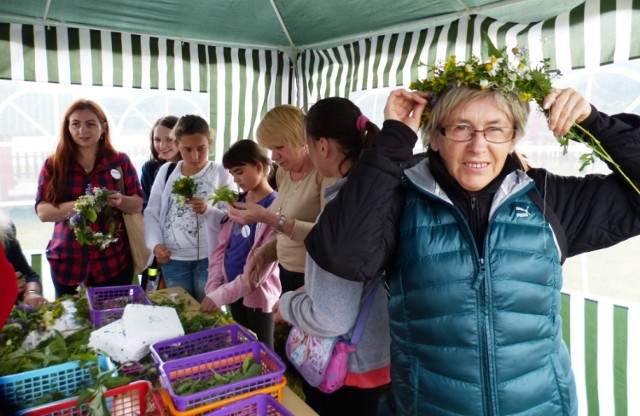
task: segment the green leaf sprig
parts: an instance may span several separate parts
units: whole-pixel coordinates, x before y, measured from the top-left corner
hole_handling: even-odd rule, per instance
[[[218,202],[227,202],[231,203],[236,202],[239,196],[239,193],[233,190],[227,185],[223,185],[223,186],[214,190],[213,194],[208,198],[211,202],[211,204],[215,206]]]
[[[172,193],[177,195],[177,203],[184,205],[189,200],[193,198],[197,192],[198,186],[197,182],[188,176],[184,176],[179,179],[173,182]]]

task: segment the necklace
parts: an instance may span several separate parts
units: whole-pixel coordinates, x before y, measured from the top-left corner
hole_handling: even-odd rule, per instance
[[[295,197],[299,189],[306,178],[309,171],[307,168],[303,173],[300,179],[296,181],[292,179],[291,172],[289,176],[290,178],[290,185],[286,190],[283,196],[281,203],[276,212],[277,216],[281,215],[283,209],[291,197]]]

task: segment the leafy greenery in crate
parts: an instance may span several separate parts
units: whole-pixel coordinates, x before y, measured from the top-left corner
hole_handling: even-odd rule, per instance
[[[86,324],[81,329],[65,338],[59,331],[54,331],[51,337],[40,342],[34,349],[26,350],[21,347],[28,334],[34,331],[44,332],[50,329],[57,318],[63,314],[65,308],[61,302],[69,298],[61,298],[55,302],[35,308],[24,306],[18,306],[14,307],[0,334],[0,375],[13,374],[77,360],[83,362],[96,361],[96,354],[87,347],[89,335],[92,329],[86,319],[79,321]]]
[[[205,375],[197,378],[184,378],[178,381],[174,386],[174,390],[176,394],[181,396],[193,394],[203,391],[254,377],[259,376],[262,368],[260,364],[255,362],[252,358],[246,357],[243,361],[241,366],[235,370],[222,373],[219,373],[213,370],[210,376]]]

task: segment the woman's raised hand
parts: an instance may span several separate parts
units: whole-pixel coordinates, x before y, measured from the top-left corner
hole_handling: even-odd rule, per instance
[[[417,133],[420,126],[421,117],[427,103],[426,98],[431,94],[420,92],[411,92],[401,89],[390,92],[390,94],[384,109],[384,114],[385,120],[394,120],[401,121]]]
[[[590,115],[592,108],[589,102],[578,92],[572,89],[562,89],[553,91],[546,96],[543,102],[543,108],[549,110],[548,124],[550,129],[557,136],[561,136],[567,133],[574,123],[580,123]]]

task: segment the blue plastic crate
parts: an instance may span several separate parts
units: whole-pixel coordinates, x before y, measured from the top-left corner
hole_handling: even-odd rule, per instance
[[[94,384],[95,376],[91,370],[95,369],[96,363],[86,363],[82,366],[79,360],[35,370],[0,377],[0,395],[7,405],[17,408],[25,409],[38,405],[68,398],[77,395],[78,391]],[[116,367],[109,357],[100,355],[97,359],[100,371],[108,371]]]

